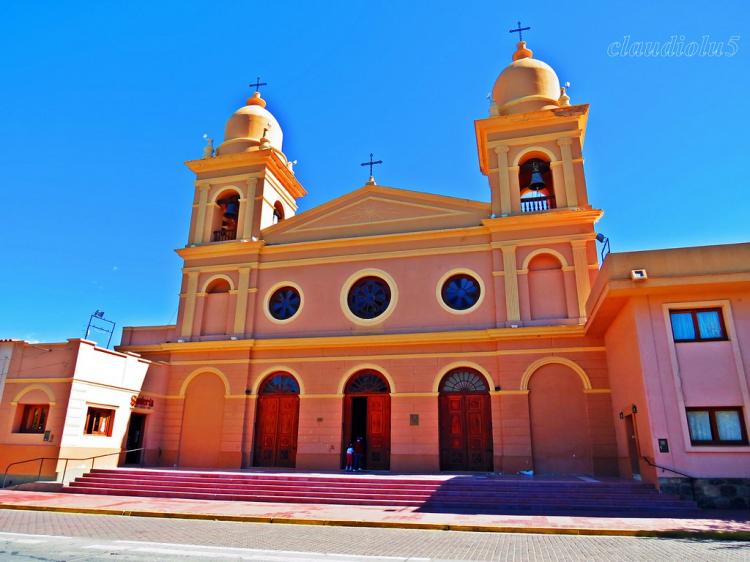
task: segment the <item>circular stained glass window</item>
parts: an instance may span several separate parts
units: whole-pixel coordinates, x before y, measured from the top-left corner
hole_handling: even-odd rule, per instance
[[[301,298],[298,290],[290,286],[285,286],[276,290],[271,296],[269,300],[269,311],[272,317],[278,320],[287,320],[294,316],[300,308],[301,304]]]
[[[349,308],[353,314],[362,319],[373,319],[383,314],[388,307],[391,301],[391,292],[387,283],[381,279],[376,277],[364,277],[356,282],[349,291],[347,300]]]
[[[465,274],[456,274],[447,279],[442,288],[441,292],[442,298],[446,305],[455,310],[466,310],[472,307],[478,302],[481,292],[480,286],[477,280],[469,275]]]

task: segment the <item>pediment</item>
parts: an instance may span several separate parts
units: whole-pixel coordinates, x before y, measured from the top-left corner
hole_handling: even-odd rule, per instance
[[[378,186],[366,186],[360,189],[266,229],[261,233],[266,243],[273,244],[425,231],[478,225],[489,216],[491,206],[487,203]]]

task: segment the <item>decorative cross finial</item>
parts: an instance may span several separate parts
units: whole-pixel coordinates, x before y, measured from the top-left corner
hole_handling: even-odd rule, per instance
[[[525,31],[530,30],[531,28],[527,26],[528,27],[521,27],[521,23],[519,20],[517,23],[518,26],[517,29],[512,29],[508,31],[511,33],[517,32],[519,35],[519,41],[523,41],[522,32]]]
[[[249,87],[255,87],[255,92],[259,92],[259,87],[262,86],[268,85],[268,84],[264,82],[260,82],[260,78],[258,76],[255,83],[253,83],[249,84]]]
[[[370,153],[370,158],[368,162],[361,163],[361,166],[369,166],[369,174],[372,179],[373,173],[373,166],[376,165],[381,164],[384,162],[381,160],[373,161],[373,153]]]

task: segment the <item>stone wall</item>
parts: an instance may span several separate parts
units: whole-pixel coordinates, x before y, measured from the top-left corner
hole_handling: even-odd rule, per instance
[[[684,499],[694,499],[700,508],[739,509],[750,509],[750,478],[704,478],[694,479],[692,486],[690,479],[677,477],[671,478],[664,477],[659,479],[659,488],[662,493],[676,495]]]

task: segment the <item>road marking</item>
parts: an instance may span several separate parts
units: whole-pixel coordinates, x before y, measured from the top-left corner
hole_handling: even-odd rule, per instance
[[[392,560],[401,561],[405,560],[427,562],[432,558],[421,557],[391,556],[361,555],[325,552],[259,549],[232,547],[221,547],[206,545],[141,541],[125,540],[115,540],[114,543],[161,547],[173,547],[187,549],[214,549],[218,548],[224,551],[230,551],[238,553],[252,553],[300,556],[316,556],[353,558],[368,560]]]
[[[73,537],[51,535],[41,534],[14,533],[10,532],[0,532],[0,539],[2,536],[17,537],[21,537],[44,538],[66,539],[70,539]]]

